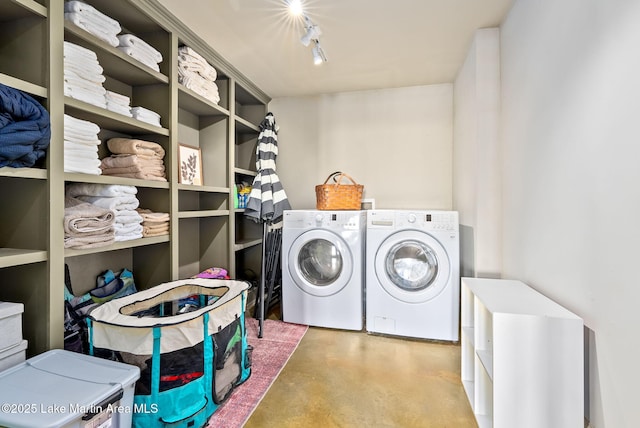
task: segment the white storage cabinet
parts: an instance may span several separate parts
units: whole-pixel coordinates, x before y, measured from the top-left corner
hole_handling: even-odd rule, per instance
[[[479,427],[508,428],[582,428],[584,423],[583,322],[581,318],[519,281],[471,278],[461,278],[461,375],[463,384]]]

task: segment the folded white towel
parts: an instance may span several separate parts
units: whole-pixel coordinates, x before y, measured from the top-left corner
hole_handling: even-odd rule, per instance
[[[64,15],[64,19],[70,22],[100,39],[106,42],[113,47],[117,47],[119,42],[116,36],[119,30],[114,32],[112,28],[104,22],[92,16],[84,15],[80,13],[72,12],[66,12]]]
[[[220,99],[219,90],[215,82],[209,81],[194,73],[190,73],[179,77],[178,81],[187,88],[192,90],[215,104],[219,103]]]
[[[135,48],[127,46],[120,46],[117,48],[127,55],[150,68],[154,70],[159,72],[160,69],[157,62],[153,59],[138,51]]]
[[[137,189],[135,186],[123,185],[113,185],[86,183],[73,183],[67,185],[66,190],[67,196],[74,197],[82,195],[87,196],[112,197],[124,196],[129,198],[134,197],[137,193]]]
[[[64,75],[67,76],[81,78],[85,80],[91,80],[102,84],[106,79],[103,74],[104,70],[97,61],[95,62],[81,58],[75,59],[70,59],[64,58],[63,63]]]
[[[76,88],[95,93],[99,95],[106,96],[106,89],[102,85],[102,83],[92,81],[81,78],[76,75],[72,75],[64,74],[64,80],[65,84],[74,89]]]
[[[77,152],[88,153],[93,154],[96,158],[98,155],[98,145],[101,143],[98,140],[98,144],[90,144],[92,145],[86,144],[78,143],[64,139],[64,148],[65,154],[68,150],[70,152],[74,151]]]
[[[117,36],[119,41],[119,46],[126,47],[133,47],[146,54],[157,63],[162,62],[163,58],[160,52],[154,48],[146,42],[140,38],[132,34],[122,34]]]
[[[72,91],[72,90],[65,85],[64,91],[64,95],[102,108],[106,108],[106,103],[104,99],[104,95],[100,96],[96,94],[77,88]]]
[[[134,210],[118,210],[115,218],[115,222],[125,225],[134,224],[142,224],[143,218]]]
[[[109,101],[107,101],[106,108],[111,111],[128,117],[132,117],[132,115],[129,108],[118,104],[115,104]]]
[[[64,161],[80,161],[85,160],[89,162],[95,162],[95,159],[99,161],[99,157],[97,152],[93,152],[85,149],[80,149],[69,147],[65,143],[64,150]]]
[[[66,1],[64,5],[64,11],[66,12],[79,13],[85,16],[91,17],[102,22],[104,26],[108,27],[117,34],[121,31],[121,27],[118,21],[99,11],[89,4],[76,0]]]
[[[178,49],[178,70],[180,74],[181,71],[191,71],[198,72],[201,76],[210,80],[215,81],[217,77],[217,73],[214,67],[209,64],[206,59],[196,52],[191,48],[187,46],[183,46]]]
[[[86,202],[89,202],[100,207],[110,209],[115,211],[122,210],[135,210],[139,205],[139,201],[136,197],[131,195],[110,197],[80,195],[79,195],[76,197]]]
[[[90,121],[85,120],[74,117],[65,113],[63,122],[65,130],[74,130],[78,132],[86,133],[89,135],[97,135],[100,131],[100,127],[96,124]]]
[[[64,133],[64,137],[65,141],[68,141],[79,145],[96,146],[100,144],[100,140],[98,138],[96,134],[89,136],[82,133],[79,133],[73,130],[65,128]]]
[[[94,175],[100,175],[103,173],[99,167],[94,167],[95,163],[91,163],[84,160],[80,160],[64,159],[64,172],[73,172],[89,174]],[[98,159],[98,163],[100,162]]]
[[[89,49],[79,45],[66,41],[64,40],[63,51],[64,58],[75,58],[84,59],[97,62],[97,54],[93,51]]]
[[[130,103],[130,97],[127,96],[122,94],[107,90],[106,96],[107,100],[121,105],[129,107]]]
[[[161,126],[160,120],[161,116],[157,113],[153,111],[140,106],[136,106],[131,108],[131,112],[133,117],[137,119],[157,126]]]

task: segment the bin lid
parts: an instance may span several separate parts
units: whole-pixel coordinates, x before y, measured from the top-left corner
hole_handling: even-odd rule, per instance
[[[17,428],[36,427],[40,428],[57,427],[79,419],[86,413],[91,411],[104,400],[133,383],[139,378],[139,367],[63,350],[51,350],[34,357],[16,366],[0,372],[0,426],[4,425]]]
[[[3,302],[0,302],[0,319],[23,313],[24,311],[24,303]]]

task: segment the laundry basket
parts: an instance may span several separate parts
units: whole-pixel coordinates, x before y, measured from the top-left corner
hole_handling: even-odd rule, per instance
[[[317,203],[316,206],[318,210],[360,210],[362,197],[364,186],[356,183],[354,179],[345,173],[339,172],[335,172],[328,176],[324,183],[315,187]],[[342,182],[346,178],[353,184],[346,184]],[[327,183],[332,177],[334,182],[330,184]]]
[[[91,311],[89,315],[89,341],[91,355],[113,358],[140,367],[140,377],[135,388],[132,426],[142,428],[165,427],[201,427],[235,388],[250,376],[251,350],[247,343],[244,312],[249,284],[243,281],[194,278],[165,283],[143,291],[108,302]]]

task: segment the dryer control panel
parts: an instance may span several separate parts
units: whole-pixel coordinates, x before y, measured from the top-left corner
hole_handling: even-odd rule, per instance
[[[372,210],[368,212],[367,225],[368,228],[393,229],[407,229],[412,228],[424,230],[443,231],[458,231],[458,213],[455,211],[440,211],[436,210],[424,211],[394,210]]]

